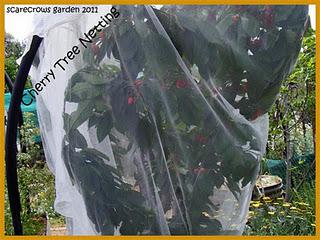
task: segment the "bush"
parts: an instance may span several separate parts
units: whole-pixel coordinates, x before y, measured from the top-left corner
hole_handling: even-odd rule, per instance
[[[315,214],[314,203],[312,206],[304,201],[300,202],[293,201],[293,203],[285,202],[283,198],[278,198],[274,200],[267,197],[263,197],[260,201],[251,201],[250,205],[250,209],[248,219],[248,223],[245,230],[244,235],[315,235]]]
[[[25,146],[26,152],[19,152],[17,157],[18,161],[18,170],[20,198],[22,207],[21,217],[24,233],[26,235],[35,235],[44,234],[45,232],[46,217],[51,218],[62,218],[54,211],[53,206],[55,195],[54,177],[45,163],[43,152],[42,145],[35,142],[35,136],[39,135],[39,129],[34,126],[33,118],[33,114],[29,113],[24,113],[24,125],[20,128],[21,139],[21,143]],[[14,233],[11,221],[11,216],[9,206],[7,191],[5,193],[5,235],[11,235]]]

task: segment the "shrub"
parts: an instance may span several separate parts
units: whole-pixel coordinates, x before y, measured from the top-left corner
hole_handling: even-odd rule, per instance
[[[283,198],[278,198],[274,200],[267,197],[263,197],[260,201],[251,201],[250,205],[250,209],[248,219],[248,223],[244,235],[315,235],[315,213],[314,204],[313,206],[308,203],[304,202],[298,202],[294,201],[291,203],[285,202]]]

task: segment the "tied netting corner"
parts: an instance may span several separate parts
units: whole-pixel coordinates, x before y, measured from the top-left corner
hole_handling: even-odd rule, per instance
[[[57,195],[55,209],[69,219],[70,234],[128,235],[240,235],[244,229],[253,187],[259,172],[260,160],[265,150],[268,132],[268,112],[276,98],[283,80],[293,68],[299,52],[308,14],[306,6],[254,6],[226,6],[222,5],[200,6],[165,6],[120,5],[99,8],[114,15],[85,14],[66,18],[41,27],[42,20],[38,25],[44,34],[44,39],[39,51],[39,64],[33,68],[32,81],[37,84],[51,70],[55,76],[37,97],[38,111],[47,160],[55,174]],[[70,56],[58,62],[64,56]]]

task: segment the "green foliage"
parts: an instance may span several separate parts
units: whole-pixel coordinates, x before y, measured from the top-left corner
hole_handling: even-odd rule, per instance
[[[149,16],[143,7],[118,6],[122,16],[113,22],[114,26],[106,29],[103,36],[93,42],[92,48],[86,48],[83,58],[86,65],[70,78],[65,95],[65,109],[70,102],[77,103],[77,109],[70,114],[64,113],[64,129],[66,133],[63,143],[65,165],[73,182],[85,199],[88,216],[95,225],[97,231],[103,234],[114,234],[113,226],[120,226],[121,234],[158,234],[161,230],[156,221],[160,216],[156,200],[152,193],[158,192],[166,211],[170,209],[175,196],[184,204],[179,205],[182,217],[173,216],[168,222],[171,234],[190,234],[192,225],[192,234],[222,234],[222,224],[212,216],[216,207],[209,198],[214,194],[213,189],[226,185],[238,200],[241,188],[254,181],[259,165],[257,158],[261,157],[243,149],[246,144],[258,152],[261,146],[257,134],[249,124],[237,122],[225,106],[217,91],[248,120],[254,120],[269,110],[279,90],[282,80],[290,71],[298,55],[304,22],[296,20],[305,18],[305,8],[297,6],[284,8],[280,6],[223,6],[211,7],[205,13],[192,16],[180,14],[185,10],[198,6],[186,6],[172,14],[169,7],[155,12],[190,70],[194,64],[198,70],[198,86],[183,70],[176,60],[177,56],[168,40],[156,31]],[[109,160],[97,151],[88,155],[86,138],[76,129],[84,124],[96,131],[97,139],[101,143],[108,135],[114,143],[120,142],[115,132],[124,134],[131,143],[128,148],[114,151],[117,157],[133,149],[140,155],[131,160],[137,169],[135,179],[139,188],[123,181],[122,167],[116,168],[104,163]],[[109,65],[103,66],[101,60],[112,55],[120,64],[119,68]],[[215,87],[208,88],[213,76]],[[235,101],[238,95],[242,96],[241,101]],[[116,157],[117,166],[123,163]],[[210,19],[211,14],[217,17]],[[163,144],[159,147],[159,139]],[[171,177],[169,184],[168,173]]]
[[[20,58],[23,53],[25,47],[24,43],[22,43],[15,39],[14,38],[11,34],[7,33],[5,33],[5,70],[13,82],[14,82],[19,68],[19,66],[16,61]],[[26,84],[26,88],[31,88],[32,86],[30,79],[28,79]],[[6,86],[6,88],[5,87],[7,93],[8,90]]]
[[[144,191],[146,184],[137,180],[138,187],[124,182],[121,163],[117,162],[117,169],[106,164],[110,159],[101,152],[89,147],[85,138],[77,128],[86,122],[88,129],[94,127],[99,143],[108,137],[114,142],[119,141],[113,133],[113,129],[122,133],[137,144],[141,152],[141,163],[135,162],[139,173],[153,174],[164,206],[172,201],[171,197],[165,199],[163,193],[173,191],[168,187],[165,160],[170,171],[178,173],[184,189],[179,189],[178,179],[172,179],[177,195],[183,191],[193,226],[193,234],[221,234],[221,223],[208,215],[213,207],[209,199],[213,194],[214,187],[219,188],[224,184],[239,198],[240,188],[253,181],[252,173],[257,171],[257,163],[253,155],[229,144],[236,140],[241,146],[248,142],[255,149],[259,149],[260,143],[251,139],[255,132],[246,125],[236,125],[220,104],[203,85],[203,81],[209,81],[213,75],[216,80],[216,89],[249,120],[253,120],[269,110],[279,89],[280,96],[270,114],[270,136],[268,144],[268,157],[282,159],[286,141],[278,136],[284,133],[284,126],[289,125],[289,129],[293,129],[290,136],[298,142],[307,139],[296,151],[304,152],[311,145],[315,114],[315,34],[311,30],[305,37],[296,68],[280,88],[281,82],[290,70],[300,47],[299,37],[301,26],[294,25],[294,18],[304,13],[294,6],[290,8],[275,7],[273,23],[266,16],[266,7],[257,6],[221,7],[200,16],[172,15],[169,8],[165,11],[156,13],[191,72],[196,67],[197,82],[209,103],[215,110],[218,118],[206,113],[203,100],[195,92],[194,83],[187,78],[175,61],[176,56],[169,50],[171,46],[165,38],[150,30],[142,21],[146,17],[141,9],[137,8],[134,15],[136,24],[125,20],[134,16],[126,13],[125,7],[120,11],[125,17],[116,24],[116,28],[106,30],[105,38],[93,43],[100,50],[87,49],[83,57],[87,65],[72,76],[65,94],[65,102],[78,103],[77,109],[70,114],[64,113],[64,160],[72,181],[82,193],[86,204],[88,216],[102,234],[113,234],[114,226],[120,226],[121,234],[144,234],[157,233],[156,221],[156,202],[146,198]],[[53,177],[44,163],[40,146],[34,142],[34,136],[40,132],[27,121],[21,130],[22,142],[27,147],[27,153],[19,153],[18,173],[23,210],[22,217],[25,234],[30,235],[38,234],[43,231],[43,215],[57,219],[57,214],[53,211],[54,191]],[[304,184],[299,191],[294,191],[294,202],[290,204],[266,199],[260,202],[252,202],[249,226],[245,233],[249,235],[309,235],[315,232],[315,204],[314,185]],[[11,78],[15,78],[18,67],[16,60],[22,54],[23,46],[6,33],[5,68]],[[174,217],[168,221],[171,234],[188,234],[182,220]],[[120,63],[120,68],[109,65],[101,65],[102,57],[112,54]],[[6,195],[5,228],[8,235],[13,234]],[[126,149],[116,146],[115,156],[118,160],[132,148],[130,144]],[[163,142],[164,156],[157,145],[158,135]],[[274,27],[286,23],[289,27],[282,32]],[[164,98],[170,101],[170,110],[163,103]],[[243,96],[241,101],[235,102],[236,95]],[[232,139],[221,128],[226,126]],[[248,47],[254,57],[248,56]],[[231,79],[231,87],[225,82]],[[143,35],[142,42],[136,40]],[[143,76],[137,77],[141,71]]]
[[[315,180],[311,181],[306,181],[302,184],[298,190],[297,191],[294,187],[293,190],[293,199],[296,201],[300,202],[304,202],[308,204],[309,205],[312,212],[314,215],[316,212],[316,185]]]
[[[65,94],[65,102],[78,103],[77,109],[70,114],[64,113],[64,128],[66,132],[63,151],[65,163],[72,181],[82,193],[86,204],[88,216],[101,234],[113,234],[114,226],[120,226],[120,234],[152,234],[158,232],[155,221],[157,217],[156,202],[146,198],[144,190],[148,184],[137,177],[137,184],[133,186],[122,179],[121,155],[133,149],[132,143],[125,148],[114,146],[117,169],[104,163],[111,161],[105,154],[90,147],[78,127],[85,123],[88,128],[94,128],[99,142],[109,137],[114,143],[119,143],[114,130],[124,134],[139,146],[141,162],[135,162],[139,174],[153,174],[164,207],[171,204],[172,197],[165,198],[166,192],[175,191],[178,196],[183,190],[194,234],[218,234],[222,232],[220,222],[210,216],[213,206],[209,199],[214,193],[212,189],[227,185],[237,199],[241,188],[254,180],[251,176],[258,166],[253,155],[229,144],[236,140],[243,146],[248,140],[254,149],[258,149],[260,143],[251,139],[254,130],[245,125],[237,125],[202,83],[215,76],[220,93],[250,121],[268,111],[279,89],[280,97],[272,109],[270,125],[272,137],[268,144],[268,157],[279,158],[283,157],[284,139],[276,137],[283,133],[283,126],[288,124],[294,127],[293,139],[299,140],[304,127],[296,123],[305,123],[307,136],[310,140],[296,150],[303,152],[310,145],[315,115],[315,34],[311,30],[305,38],[296,68],[280,88],[281,81],[291,69],[300,45],[297,36],[299,32],[291,21],[301,13],[295,7],[284,9],[279,6],[275,7],[274,20],[278,26],[289,24],[285,32],[270,26],[265,14],[267,8],[259,6],[235,8],[218,8],[206,14],[207,20],[197,19],[197,15],[188,17],[182,14],[170,15],[170,9],[156,13],[189,68],[196,71],[197,82],[209,103],[215,110],[218,118],[206,113],[201,97],[195,93],[194,85],[179,68],[171,51],[162,51],[171,47],[168,41],[142,23],[145,14],[137,7],[134,26],[126,18],[131,18],[124,6],[121,12],[125,17],[117,23],[114,33],[110,28],[106,30],[105,39],[93,44],[100,50],[87,49],[83,57],[87,65],[72,76]],[[42,148],[34,142],[34,137],[40,132],[27,120],[21,130],[23,143],[27,149],[27,153],[19,153],[18,173],[23,210],[22,217],[25,234],[30,235],[38,234],[43,231],[43,215],[59,220],[57,213],[53,212],[54,192],[53,177],[43,161]],[[309,235],[315,232],[315,204],[314,185],[303,184],[299,191],[294,190],[294,202],[290,204],[268,199],[251,203],[249,226],[245,233],[249,235]],[[16,60],[22,52],[22,46],[6,34],[6,70],[13,79],[17,71]],[[174,216],[168,222],[172,234],[188,234],[183,221]],[[102,57],[112,54],[121,63],[119,67],[101,64]],[[172,179],[174,190],[168,188],[166,163],[170,171],[178,173],[183,189],[176,178]],[[5,228],[8,235],[13,234],[6,195]],[[157,145],[159,135],[163,143],[164,156]],[[217,23],[213,26],[209,16],[215,15]],[[225,83],[226,79],[231,79],[233,88],[229,88]],[[170,110],[163,103],[164,98],[170,101]],[[237,94],[244,96],[240,102],[234,101]],[[250,59],[247,52],[248,46],[254,56]],[[221,128],[226,126],[232,139]],[[138,77],[138,72],[143,72],[143,77]],[[259,41],[251,40],[258,35]],[[136,40],[143,36],[141,43]],[[277,68],[271,67],[280,62]],[[242,82],[245,77],[249,83]]]
[[[169,25],[169,35],[177,45],[180,54],[185,56],[190,63],[198,66],[201,76],[205,79],[214,78],[215,86],[224,97],[248,119],[254,119],[269,110],[280,87],[282,79],[286,77],[297,56],[300,46],[301,29],[303,29],[302,22],[298,24],[293,19],[299,16],[303,17],[305,9],[295,6],[291,7],[285,6],[220,6],[215,9],[207,9],[208,15],[195,14],[192,27],[180,32],[173,26],[175,22],[173,18],[160,13],[160,20],[164,26]],[[179,13],[177,14],[178,24],[184,26],[190,26],[185,14],[181,14],[181,22]],[[202,10],[193,5],[182,9],[196,13]],[[236,95],[242,96],[241,101],[236,101]],[[275,17],[284,14],[282,19]],[[292,41],[288,39],[288,35],[292,36]],[[203,15],[208,16],[206,22]],[[176,32],[170,32],[171,27]],[[211,24],[216,21],[216,25]]]
[[[6,33],[5,36],[5,70],[11,79],[13,81],[14,81],[19,67],[17,63],[16,64],[17,59],[21,57],[23,50],[24,46],[18,41],[14,39],[14,37],[10,34]]]
[[[303,154],[314,151],[315,117],[315,46],[315,32],[310,29],[307,33],[303,40],[303,42],[296,66],[292,73],[284,82],[280,89],[279,97],[269,114],[270,118],[269,136],[268,141],[267,158],[276,159],[281,159],[286,158],[283,149],[286,149],[285,135],[293,146],[296,154]],[[286,126],[288,130],[286,132]]]
[[[247,227],[246,225],[245,235],[273,236],[290,235],[315,235],[316,226],[315,223],[315,199],[309,202],[307,198],[303,197],[298,201],[293,201],[292,203],[284,202],[284,198],[278,198],[274,200],[266,197],[259,201],[251,201]],[[312,188],[313,195],[316,188]]]
[[[269,114],[270,120],[267,154],[266,158],[273,159],[285,159],[287,140],[293,147],[293,154],[298,155],[307,154],[314,151],[315,93],[315,32],[309,28],[304,37],[301,50],[295,68],[289,77],[284,82],[280,89],[279,97]],[[285,203],[281,199],[276,201],[268,199],[261,201],[255,201],[251,203],[248,225],[245,232],[246,235],[315,235],[315,181],[310,178],[312,174],[302,170],[294,166],[291,170],[293,186],[291,190],[292,198],[292,203]],[[307,165],[306,170],[314,171],[311,166]],[[306,173],[308,177],[304,178]]]
[[[39,136],[39,129],[34,126],[33,118],[33,114],[29,113],[24,113],[24,124],[21,128],[20,131],[22,138],[21,144],[26,147],[26,152],[19,152],[18,157],[18,172],[20,197],[22,208],[21,217],[25,235],[41,235],[45,233],[46,217],[56,219],[60,216],[54,211],[53,206],[55,196],[54,177],[48,168],[45,164],[45,160],[43,154],[42,146],[35,142],[35,136]],[[11,216],[9,208],[8,196],[6,191],[5,198],[6,196],[5,207],[5,235],[13,235],[13,228],[11,222]]]
[[[5,57],[15,56],[13,57],[18,58],[19,58],[23,52],[25,46],[24,45],[24,44],[15,39],[14,38],[11,34],[7,33],[5,33]]]
[[[19,66],[18,65],[16,62],[17,59],[16,56],[10,56],[5,58],[5,70],[8,75],[9,75],[11,80],[14,81],[18,71]]]

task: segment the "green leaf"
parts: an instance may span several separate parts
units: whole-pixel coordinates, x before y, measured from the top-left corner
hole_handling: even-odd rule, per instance
[[[84,69],[82,69],[80,70],[74,74],[72,76],[70,80],[69,79],[68,87],[72,88],[75,84],[80,82],[84,82],[84,80],[81,75],[81,74]]]
[[[199,29],[201,33],[206,39],[208,41],[211,43],[217,44],[219,45],[223,45],[223,43],[221,40],[220,34],[219,33],[215,26],[212,26],[212,24],[205,22],[203,22],[199,24]]]
[[[105,112],[102,118],[100,118],[99,122],[97,125],[97,138],[99,142],[103,141],[108,134],[110,133],[111,129],[113,126],[113,120],[112,115],[110,111],[106,111],[108,112]]]
[[[287,30],[286,33],[286,38],[289,45],[293,45],[298,39],[297,40],[297,35],[294,31],[290,30]]]
[[[250,15],[245,15],[247,16],[241,16],[241,24],[243,29],[249,36],[254,37],[258,35],[260,31],[260,25],[257,19],[254,17]]]
[[[98,70],[97,68],[89,67],[85,68],[78,73],[78,74],[83,80],[92,85],[103,85],[107,84],[109,80],[107,76],[109,76],[111,72],[112,73],[114,74],[115,69],[117,69],[117,67],[113,67],[108,65],[104,65],[102,68],[102,70]]]
[[[95,114],[93,114],[89,119],[88,124],[88,128],[90,128],[95,125],[98,124],[99,120],[99,117]]]
[[[275,6],[274,7],[274,12],[275,12],[274,16],[274,20],[275,22],[279,22],[287,20],[289,17],[294,11],[296,7],[296,5],[277,5]]]
[[[81,151],[82,152],[86,154],[89,154],[94,155],[106,160],[110,161],[109,157],[103,153],[93,148],[86,148]]]
[[[213,175],[212,178],[213,182],[217,189],[219,189],[222,185],[223,183],[224,185],[224,177],[221,173],[217,172],[219,173],[210,173]]]
[[[177,66],[176,57],[174,50],[170,43],[168,39],[159,34],[153,33],[149,33],[143,40],[144,49],[144,53],[147,59],[147,63],[152,71],[155,71],[159,78],[162,78],[165,74],[169,68],[170,69],[171,69]],[[166,49],[165,51],[163,50]]]
[[[135,138],[139,146],[142,150],[148,150],[152,146],[153,142],[154,131],[150,122],[147,118],[146,118],[139,119],[139,120],[135,130]]]
[[[86,148],[87,146],[87,142],[83,135],[80,133],[78,129],[73,129],[69,134],[69,141],[70,145],[74,148]]]
[[[197,99],[189,93],[190,94],[184,94],[179,96],[178,99],[178,107],[179,115],[182,121],[189,125],[199,125],[201,120],[203,116],[201,115],[203,114],[200,108],[201,103],[197,103]]]
[[[139,48],[140,48],[139,37],[134,28],[131,27],[130,30],[127,31],[120,36],[119,36],[117,40],[118,42],[118,50],[122,59],[124,61],[132,59],[136,54]]]
[[[94,60],[94,56],[90,48],[86,48],[85,50],[84,48],[83,59],[84,62],[90,64],[88,65],[93,65],[95,61]]]
[[[75,86],[69,91],[71,91],[71,95],[74,95],[81,100],[87,99],[91,99],[96,97],[101,96],[101,95],[103,91],[103,87],[92,85],[86,82],[82,82],[75,84]]]
[[[71,114],[70,119],[70,129],[68,130],[72,130],[77,128],[83,123],[87,120],[89,119],[89,118],[93,113],[93,104],[91,101],[87,100],[87,101],[80,102],[76,111]]]
[[[102,113],[105,112],[108,108],[107,104],[106,106],[106,101],[102,98],[97,98],[96,100],[95,98],[94,105],[95,111],[100,112],[98,113]]]
[[[268,31],[263,35],[264,49],[269,50],[267,49],[272,49],[275,45],[279,38],[279,31],[277,29],[273,29]]]
[[[74,94],[81,99],[86,99],[87,97],[87,93],[90,91],[88,91],[90,86],[88,85],[90,84],[83,82],[79,82],[81,83],[76,83],[74,87],[71,90],[73,94]]]
[[[69,114],[65,113],[63,113],[63,118],[64,124],[63,122],[64,129],[67,133],[68,132],[70,128],[71,118],[71,116]]]
[[[130,30],[132,30],[132,26],[131,23],[125,23],[120,25],[119,24],[118,32],[120,36],[121,36]]]
[[[184,28],[189,30],[193,32],[197,32],[196,31],[198,27],[197,23],[194,18],[187,15],[180,15],[179,17],[178,15],[178,20],[180,25],[184,27]]]
[[[233,23],[232,19],[232,15],[230,14],[228,14],[224,16],[222,20],[217,23],[216,28],[221,37],[223,37],[226,32]]]

